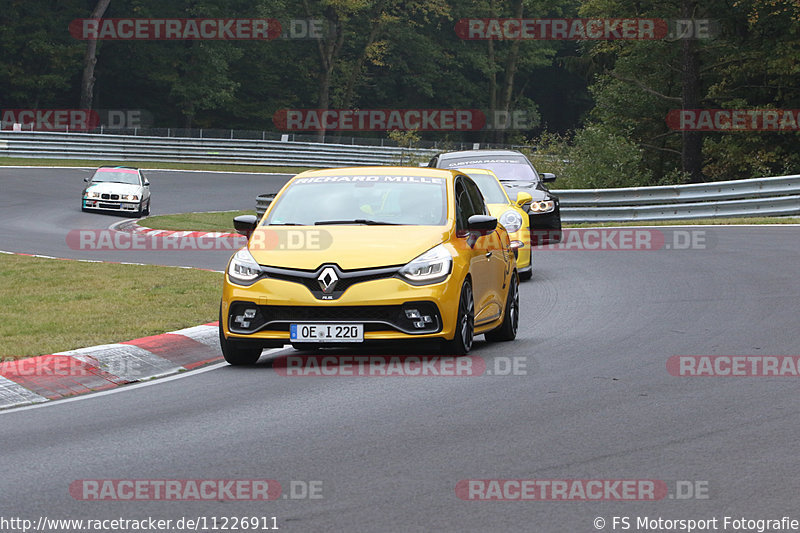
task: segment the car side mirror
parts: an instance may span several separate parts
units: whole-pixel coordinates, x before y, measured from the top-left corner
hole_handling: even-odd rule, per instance
[[[149,186],[150,184],[149,180],[145,179],[144,182],[144,186]]]
[[[84,176],[83,181],[88,183],[90,180],[90,178],[89,177],[85,177]]]
[[[520,191],[522,192],[518,192],[515,202],[519,207],[523,207],[524,205],[532,202],[533,198],[529,193]]]
[[[498,223],[497,218],[486,215],[473,215],[469,217],[467,228],[469,232],[481,235],[487,235],[493,232],[496,228]]]
[[[257,226],[258,218],[254,215],[242,215],[234,217],[233,221],[236,232],[249,238]]]
[[[543,182],[554,182],[556,179],[556,175],[552,173],[542,173],[541,176]]]

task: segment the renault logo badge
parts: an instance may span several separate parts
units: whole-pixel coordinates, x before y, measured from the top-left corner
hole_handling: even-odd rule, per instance
[[[325,267],[320,274],[317,279],[322,290],[326,295],[334,291],[335,286],[339,279],[335,271],[332,267]]]

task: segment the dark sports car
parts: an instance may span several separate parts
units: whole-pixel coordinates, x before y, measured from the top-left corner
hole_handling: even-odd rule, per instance
[[[558,197],[552,194],[543,183],[555,181],[556,175],[549,173],[539,174],[526,156],[519,151],[509,150],[467,150],[441,153],[432,158],[428,165],[430,167],[450,169],[469,168],[481,168],[491,170],[496,174],[513,200],[520,191],[528,192],[534,200],[525,206],[530,218],[531,238],[531,245],[541,245],[560,242],[562,237],[560,211]]]

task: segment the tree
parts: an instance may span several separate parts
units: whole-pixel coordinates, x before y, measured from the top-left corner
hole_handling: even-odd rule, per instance
[[[81,85],[79,109],[91,109],[93,101],[95,79],[94,74],[95,66],[97,62],[96,54],[97,50],[97,38],[93,36],[88,39],[84,61],[83,75]],[[95,19],[99,19],[103,17],[111,1],[112,0],[98,0],[91,14],[90,18]]]

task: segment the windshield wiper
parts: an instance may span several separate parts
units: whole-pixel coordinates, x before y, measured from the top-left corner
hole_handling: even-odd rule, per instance
[[[267,226],[306,226],[307,224],[298,223],[292,222],[277,222],[273,223],[265,224]]]
[[[338,220],[318,221],[313,224],[316,225],[344,225],[351,224],[374,225],[399,225],[399,224],[390,222],[382,221],[378,221],[367,219],[353,219],[349,220]]]

